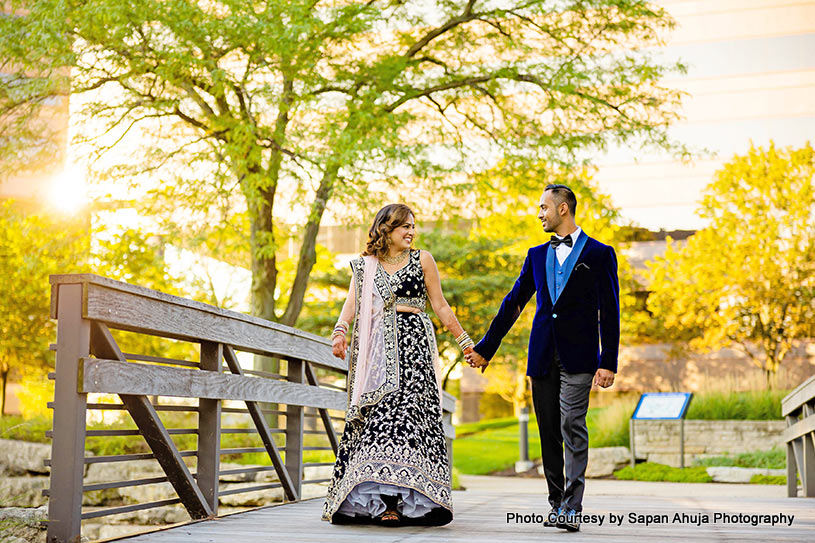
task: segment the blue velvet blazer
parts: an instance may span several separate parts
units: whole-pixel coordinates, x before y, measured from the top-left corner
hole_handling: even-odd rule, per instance
[[[620,322],[619,289],[616,255],[614,249],[591,238],[581,231],[570,256],[562,265],[567,282],[556,300],[554,290],[555,252],[548,242],[529,250],[518,279],[503,301],[487,332],[474,349],[488,361],[494,356],[502,340],[517,319],[532,295],[536,294],[536,310],[529,339],[527,375],[536,379],[547,375],[555,351],[559,354],[563,368],[570,373],[594,373],[598,367],[616,372],[619,346]]]

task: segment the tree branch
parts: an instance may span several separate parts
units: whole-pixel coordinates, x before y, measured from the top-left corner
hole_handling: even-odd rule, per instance
[[[472,9],[477,0],[468,0],[468,1],[462,14],[449,20],[441,26],[434,29],[425,34],[421,39],[408,49],[404,56],[409,58],[414,56],[435,39],[452,29],[462,24],[478,18],[478,14],[473,14]]]

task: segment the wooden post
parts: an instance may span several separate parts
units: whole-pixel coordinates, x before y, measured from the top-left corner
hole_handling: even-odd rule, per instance
[[[79,284],[63,284],[58,286],[57,305],[57,339],[55,392],[54,405],[49,507],[47,537],[49,543],[65,543],[79,540],[81,536],[81,516],[83,489],[85,435],[87,395],[78,392],[80,359],[89,355],[90,343],[90,322],[82,318],[83,285]]]
[[[630,465],[632,469],[635,468],[636,463],[635,450],[635,429],[634,427],[635,423],[635,419],[629,419],[629,438],[630,444],[631,460]]]
[[[286,469],[293,484],[298,500],[301,496],[303,473],[303,441],[304,407],[294,405],[287,405],[286,414],[286,426],[285,463]],[[296,359],[287,359],[287,378],[289,382],[305,383],[304,362]]]
[[[793,441],[788,441],[786,445],[787,493],[788,497],[797,497],[797,468]],[[787,426],[791,426],[794,422],[794,417],[786,416]]]
[[[452,474],[453,464],[453,438],[445,436],[445,441],[448,460],[449,468]],[[452,413],[443,411],[443,421],[452,426]]]
[[[802,486],[802,493],[804,497],[815,497],[815,433],[811,432],[806,432],[801,435],[802,445],[802,458],[800,475]],[[809,403],[805,403],[802,407],[802,421],[815,416],[815,409],[812,408]]]
[[[200,489],[211,509],[213,515],[217,515],[219,482],[221,423],[221,401],[217,399],[210,399],[200,398],[199,402],[198,429],[197,482]],[[200,354],[201,370],[220,372],[223,347],[221,343],[207,342],[202,342]]]

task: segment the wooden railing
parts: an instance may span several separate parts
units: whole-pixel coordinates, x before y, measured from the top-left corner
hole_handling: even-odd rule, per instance
[[[787,426],[783,434],[783,439],[786,443],[787,487],[789,497],[797,497],[797,479],[796,475],[800,475],[802,485],[803,497],[815,497],[815,377],[814,375],[794,390],[782,400],[782,415],[786,418]]]
[[[336,454],[345,407],[347,364],[333,356],[328,339],[261,319],[90,274],[51,275],[52,294],[51,313],[57,320],[55,391],[52,438],[51,476],[47,539],[50,543],[79,541],[82,520],[181,503],[193,520],[218,516],[219,496],[281,487],[287,501],[301,499],[303,485],[327,480],[303,480],[306,466],[329,466],[333,462],[304,463],[303,451],[329,450]],[[177,498],[83,511],[83,492],[170,482]],[[198,360],[183,360],[153,355],[122,353],[111,331],[119,330],[189,343],[197,347]],[[83,476],[87,463],[156,459],[165,476],[83,485]],[[86,437],[98,438],[141,435],[151,452],[110,456],[85,456]],[[91,410],[128,412],[136,429],[87,429],[87,413]],[[273,470],[280,482],[220,490],[220,476]],[[222,454],[267,453],[272,465],[222,471],[219,466]],[[246,370],[238,362],[239,351],[280,360],[280,373]],[[222,435],[238,432],[257,434],[263,446],[221,449]],[[170,411],[197,413],[196,428],[167,428],[158,413]],[[444,428],[450,454],[454,431],[450,420],[456,402],[451,395],[443,393]],[[223,413],[249,415],[253,428],[221,428]],[[180,451],[171,435],[196,434],[197,449]],[[88,403],[88,393],[118,394],[122,403]],[[303,434],[320,434],[328,441],[325,447],[305,446]],[[324,430],[305,430],[305,419],[311,417]],[[268,415],[284,420],[280,428],[269,428]],[[246,408],[224,407],[223,400],[243,401]],[[169,397],[188,399],[179,404],[159,401]],[[280,446],[273,436],[283,436],[286,445]],[[195,463],[196,473],[192,473],[188,463]]]

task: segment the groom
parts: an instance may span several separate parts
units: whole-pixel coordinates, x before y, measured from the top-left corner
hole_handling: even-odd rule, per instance
[[[536,309],[529,340],[527,375],[531,378],[533,403],[540,432],[542,458],[551,508],[544,526],[554,526],[571,531],[579,531],[588,453],[588,435],[586,417],[592,383],[604,388],[613,385],[617,364],[620,324],[619,291],[616,256],[613,248],[590,238],[575,223],[576,196],[566,185],[552,184],[546,187],[541,198],[538,216],[546,232],[554,233],[549,242],[530,249],[515,285],[507,295],[484,337],[466,357],[471,366],[485,368],[532,295],[536,294]]]

